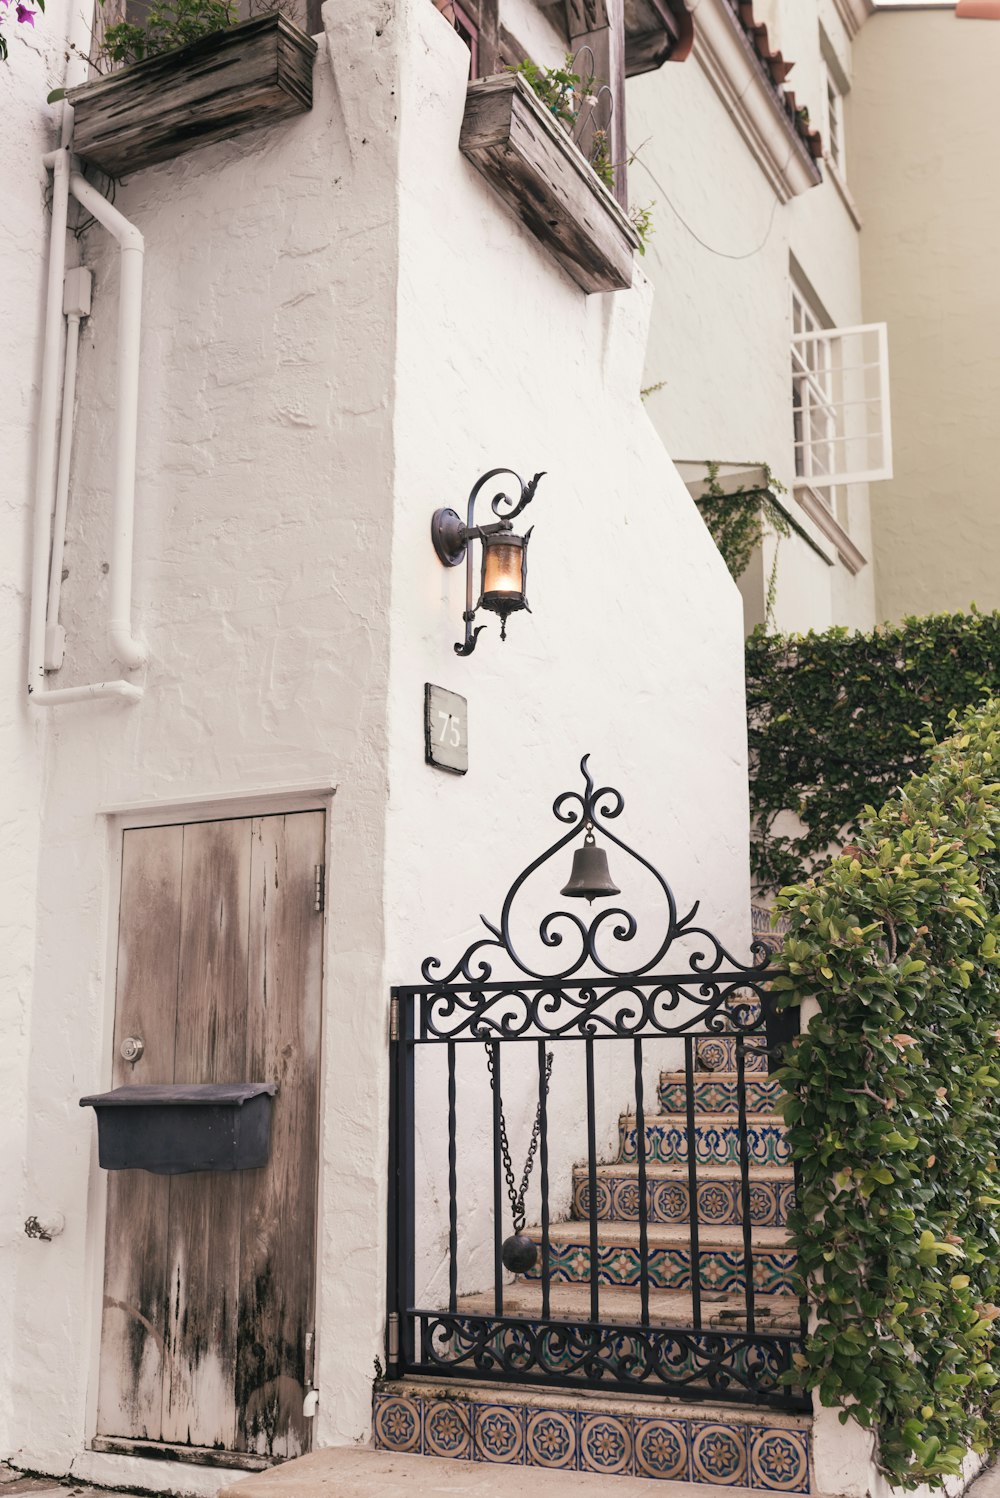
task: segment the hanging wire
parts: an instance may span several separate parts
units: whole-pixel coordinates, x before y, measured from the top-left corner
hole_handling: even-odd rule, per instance
[[[769,239],[774,225],[779,198],[774,197],[770,216],[765,234],[757,246],[751,250],[737,254],[718,249],[702,238],[690,225],[672,200],[669,194],[651,169],[638,153],[642,149],[641,145],[630,157],[630,165],[636,164],[642,167],[656,187],[669,207],[688,234],[705,250],[719,257],[732,261],[740,261],[752,258],[763,250]]]

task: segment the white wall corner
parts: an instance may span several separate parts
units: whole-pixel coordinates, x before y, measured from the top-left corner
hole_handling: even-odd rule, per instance
[[[874,11],[874,0],[834,0],[835,7],[849,38],[853,39],[858,33],[864,23]]]
[[[693,53],[781,202],[786,202],[819,183],[820,174],[763,75],[747,39],[726,0],[700,0],[694,10],[694,42]]]

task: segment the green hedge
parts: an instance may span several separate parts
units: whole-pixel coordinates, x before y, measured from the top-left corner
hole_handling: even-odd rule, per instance
[[[919,746],[929,766],[877,811],[864,809],[855,853],[834,858],[816,880],[783,890],[777,906],[792,922],[783,952],[792,976],[774,982],[790,1003],[817,997],[820,1011],[788,1054],[781,1075],[791,1147],[801,1171],[801,1195],[789,1224],[819,1319],[798,1368],[826,1405],[844,1404],[864,1427],[877,1431],[879,1465],[893,1481],[908,1487],[958,1471],[966,1448],[991,1449],[1000,1441],[1000,1392],[996,1370],[1000,1308],[1000,952],[1000,700],[990,700],[943,743]]]
[[[754,874],[763,887],[774,889],[805,876],[828,847],[855,833],[859,811],[868,802],[880,802],[927,762],[922,740],[927,724],[940,736],[953,709],[963,713],[1000,684],[1000,614],[973,613],[916,618],[866,634],[850,634],[844,629],[802,636],[753,635],[747,642],[746,659]],[[788,809],[797,812],[805,827],[799,832],[775,829],[775,818]]]

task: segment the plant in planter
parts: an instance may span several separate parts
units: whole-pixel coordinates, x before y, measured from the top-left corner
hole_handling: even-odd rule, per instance
[[[107,28],[90,62],[104,76],[64,93],[74,110],[73,151],[113,177],[164,161],[207,142],[227,139],[240,132],[309,110],[312,105],[312,71],[317,45],[275,7],[240,24],[236,22],[236,0],[154,0],[141,25],[122,19]],[[57,89],[49,102],[64,94]]]
[[[578,145],[582,128],[599,112],[603,97],[612,98],[609,87],[591,76],[586,78],[576,71],[576,59],[569,53],[562,67],[544,68],[527,59],[511,70],[523,78]],[[595,125],[592,130],[589,148],[584,154],[600,180],[610,191],[613,186],[614,163],[611,156],[607,125]],[[638,236],[640,254],[645,254],[646,245],[653,232],[651,204],[629,209],[629,218]]]

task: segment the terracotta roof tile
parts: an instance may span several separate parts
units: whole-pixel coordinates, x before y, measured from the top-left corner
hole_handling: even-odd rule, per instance
[[[957,18],[1000,20],[1000,0],[958,0],[955,13]]]
[[[728,0],[729,5],[746,35],[761,68],[805,149],[814,161],[822,159],[822,142],[819,132],[810,127],[808,111],[797,106],[795,94],[783,86],[795,63],[785,59],[779,50],[772,50],[766,25],[757,21],[754,13],[753,0]],[[1000,8],[1000,0],[959,0],[959,5],[994,5]]]

